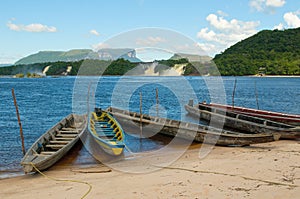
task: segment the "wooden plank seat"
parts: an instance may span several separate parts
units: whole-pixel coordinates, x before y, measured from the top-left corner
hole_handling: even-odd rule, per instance
[[[77,131],[77,129],[76,128],[68,127],[64,127],[60,130],[72,131],[73,130]]]
[[[100,128],[96,128],[96,130],[99,130],[101,132],[114,132],[114,129],[106,129]]]
[[[111,130],[111,131],[115,129],[108,127],[103,127],[95,126],[96,129],[107,130]]]
[[[115,136],[99,136],[99,138],[107,140],[117,140],[113,137]]]
[[[117,134],[111,133],[98,133],[99,136],[115,136]]]
[[[51,155],[57,152],[55,151],[42,151],[41,154],[44,155]]]
[[[66,137],[73,138],[79,135],[77,134],[57,134],[56,137]]]
[[[110,128],[111,126],[111,124],[96,124],[93,126],[97,127]]]
[[[58,140],[52,140],[51,139],[50,144],[67,144],[70,142],[66,140],[65,141],[59,140]]]
[[[47,148],[58,149],[62,148],[66,145],[59,145],[51,144],[47,144],[46,146]]]
[[[69,141],[73,140],[73,138],[67,137],[56,137],[55,140],[60,141],[60,140],[63,141]]]
[[[79,132],[77,131],[73,131],[67,130],[69,131],[65,130],[61,130],[57,132],[62,133],[72,133],[70,134],[74,133],[72,134],[77,133]]]
[[[95,122],[95,124],[100,125],[109,125],[111,123],[105,122],[101,122],[97,121],[99,122]]]
[[[98,129],[112,129],[111,126],[99,126],[95,125],[94,127]]]

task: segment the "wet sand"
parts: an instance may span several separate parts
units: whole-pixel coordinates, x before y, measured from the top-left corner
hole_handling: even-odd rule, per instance
[[[253,145],[249,147],[214,147],[210,154],[201,160],[199,157],[199,149],[202,144],[193,144],[181,157],[171,164],[164,168],[159,168],[159,165],[149,164],[162,156],[150,155],[145,151],[145,161],[132,164],[134,158],[122,161],[113,166],[126,165],[132,169],[148,168],[150,172],[138,174],[128,173],[107,167],[94,161],[92,158],[86,155],[72,154],[44,173],[48,176],[63,179],[75,180],[85,182],[90,184],[92,188],[85,198],[298,198],[300,194],[300,141],[292,141],[283,140],[275,142]],[[55,181],[44,177],[39,174],[32,174],[13,178],[0,180],[0,198],[79,198],[85,194],[89,189],[89,185],[76,182]],[[85,153],[84,150],[75,150],[70,153]],[[172,150],[167,154],[163,154],[167,157],[172,155]],[[151,169],[159,169],[152,172]]]

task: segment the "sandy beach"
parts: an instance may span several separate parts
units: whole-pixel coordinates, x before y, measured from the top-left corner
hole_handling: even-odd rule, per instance
[[[201,160],[199,157],[199,149],[202,144],[193,144],[178,160],[164,168],[160,168],[156,165],[146,165],[151,171],[151,167],[156,167],[157,171],[152,171],[139,174],[129,173],[110,168],[101,164],[97,164],[87,167],[82,167],[78,165],[66,166],[61,166],[57,165],[44,172],[48,177],[59,179],[75,180],[80,182],[62,181],[57,181],[45,177],[39,174],[34,174],[0,180],[0,198],[80,198],[87,193],[86,198],[275,198],[298,198],[300,194],[300,141],[293,141],[284,140],[275,142],[255,145],[247,147],[214,147],[210,154]],[[132,164],[128,161],[128,166],[132,169],[138,169],[142,165]],[[149,162],[155,157],[149,156]],[[87,191],[91,188],[90,192]]]

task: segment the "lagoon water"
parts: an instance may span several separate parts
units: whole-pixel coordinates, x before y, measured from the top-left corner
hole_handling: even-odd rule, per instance
[[[18,123],[11,93],[11,89],[14,88],[19,108],[25,140],[25,146],[27,150],[35,140],[48,129],[71,112],[84,112],[87,108],[87,100],[89,99],[91,107],[98,106],[106,108],[110,105],[139,112],[140,96],[142,92],[142,105],[143,113],[156,114],[156,89],[158,89],[159,109],[159,116],[165,117],[193,122],[198,122],[187,116],[184,110],[183,105],[187,103],[190,98],[196,101],[218,102],[231,104],[235,79],[237,79],[234,101],[236,106],[243,106],[253,108],[257,108],[257,104],[260,109],[290,113],[300,114],[300,78],[278,77],[183,77],[126,76],[117,77],[104,76],[106,77],[67,77],[34,79],[26,78],[19,79],[15,78],[0,78],[0,178],[8,173],[13,174],[22,171],[19,163],[22,157],[21,144]],[[151,150],[162,144],[156,140],[145,140],[143,150]],[[139,147],[136,147],[138,140],[131,137],[126,140],[128,146],[134,151],[138,151]],[[91,97],[87,98],[87,85],[91,86],[90,93]]]

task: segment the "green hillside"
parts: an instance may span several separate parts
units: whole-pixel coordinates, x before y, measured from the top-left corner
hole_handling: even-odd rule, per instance
[[[277,30],[264,30],[234,45],[226,50],[221,54],[217,54],[213,60],[218,67],[221,74],[224,75],[254,75],[260,73],[271,75],[300,75],[300,28],[295,29],[289,29],[281,31]]]

